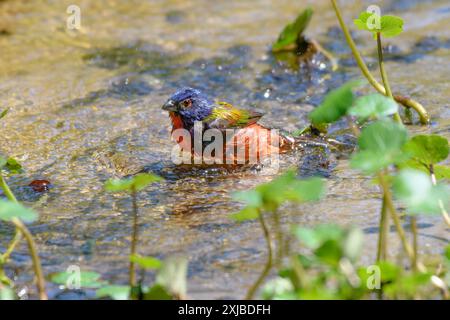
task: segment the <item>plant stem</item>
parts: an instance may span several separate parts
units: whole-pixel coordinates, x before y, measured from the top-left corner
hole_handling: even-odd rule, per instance
[[[39,256],[37,252],[36,245],[30,232],[20,219],[14,217],[11,221],[15,226],[18,231],[23,235],[27,243],[32,260],[33,264],[33,268],[37,279],[37,287],[40,299],[42,300],[46,300],[48,299],[47,295],[45,291],[45,281],[41,265]],[[6,196],[10,201],[14,202],[18,202],[15,196],[12,192],[3,177],[0,173],[0,187],[4,192]]]
[[[315,47],[317,51],[318,52],[322,53],[330,62],[331,63],[332,71],[336,71],[338,68],[338,64],[336,59],[332,54],[332,53],[323,48],[318,42],[312,39],[310,40],[309,40]]]
[[[410,246],[406,238],[404,230],[401,225],[400,220],[394,206],[388,184],[385,179],[384,173],[380,172],[378,174],[379,181],[383,191],[384,196],[386,200],[387,209],[388,209],[394,222],[398,234],[401,240],[404,249],[412,263],[414,263],[414,255],[413,250]]]
[[[384,64],[383,53],[381,41],[381,33],[377,31],[376,35],[377,41],[377,46],[379,65],[381,75],[385,90],[386,94],[389,98],[394,99],[389,83],[387,75]],[[398,111],[394,114],[394,118],[398,123],[402,123],[402,122],[401,118],[398,112]]]
[[[22,223],[22,221],[17,218],[14,218],[11,220],[16,227],[23,235],[28,245],[29,251],[32,259],[34,271],[37,279],[37,285],[39,296],[41,300],[46,300],[48,299],[47,295],[45,291],[45,281],[41,266],[40,259],[38,255],[35,243],[31,234],[27,227]]]
[[[253,300],[254,295],[265,279],[268,275],[272,267],[272,247],[270,235],[269,231],[264,220],[264,217],[260,211],[258,217],[261,225],[266,242],[268,254],[266,263],[264,268],[262,272],[258,278],[255,282],[249,289],[246,295],[245,300]]]
[[[276,247],[277,251],[275,261],[275,266],[280,267],[282,261],[284,249],[283,246],[283,235],[280,224],[280,218],[277,210],[273,210],[275,211],[272,211],[273,222],[275,231],[276,243],[277,241]]]
[[[336,0],[331,0],[334,9],[338,20],[347,42],[360,69],[363,74],[367,79],[372,86],[379,92],[384,95],[386,95],[386,91],[384,87],[376,80],[370,72],[367,66],[363,60],[352,38],[348,29],[343,20],[342,15],[338,6],[337,5]],[[394,96],[394,99],[406,107],[410,107],[416,110],[419,115],[422,124],[427,124],[429,121],[429,117],[427,112],[425,108],[419,103],[407,97],[401,96]]]
[[[382,260],[387,260],[387,243],[389,228],[389,218],[387,214],[386,200],[386,196],[383,196],[381,212],[380,217],[379,230],[378,246],[377,257],[376,261],[379,262]]]
[[[5,263],[6,263],[15,248],[21,240],[22,239],[22,235],[20,231],[17,228],[13,239],[10,243],[7,249],[3,255],[1,256],[0,261],[2,261]]]
[[[0,187],[3,191],[5,195],[10,201],[18,203],[16,202],[18,202],[15,196],[7,184],[3,176],[3,175],[0,174]]]
[[[450,217],[444,206],[443,202],[440,198],[438,201],[439,208],[440,206],[441,213],[448,227],[449,226],[450,228]],[[433,164],[430,164],[429,169],[428,167],[429,171],[431,177],[432,183],[435,187],[437,183],[436,178],[434,171],[434,167]]]
[[[411,225],[411,230],[413,237],[413,247],[414,257],[413,255],[414,260],[413,265],[414,268],[417,268],[418,262],[417,264],[418,258],[418,245],[417,226],[417,219],[414,215],[413,217],[412,215],[410,223]]]
[[[129,255],[134,256],[136,253],[137,244],[138,238],[138,214],[137,197],[137,193],[135,188],[133,186],[131,193],[132,198],[133,214],[133,228],[132,235],[131,250],[131,254]],[[129,281],[130,287],[134,287],[136,283],[135,266],[135,265],[134,261],[130,260],[129,271]]]

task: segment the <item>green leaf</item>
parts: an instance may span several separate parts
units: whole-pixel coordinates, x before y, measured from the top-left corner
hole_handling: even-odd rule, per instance
[[[148,292],[144,294],[144,300],[172,300],[173,296],[162,286],[158,284],[153,285]]]
[[[321,105],[319,106],[309,114],[309,116],[314,125],[318,124],[327,123],[332,123],[338,120],[347,113],[347,111],[352,105],[354,100],[354,96],[352,90],[356,86],[361,82],[358,81],[353,81],[347,83],[340,87],[332,91],[326,95]]]
[[[367,21],[372,15],[372,13],[365,12],[361,12],[359,16],[359,18],[354,20],[354,24],[361,30],[372,31],[374,30],[368,27]]]
[[[415,160],[427,166],[431,164],[435,164],[444,160],[448,157],[449,151],[449,147],[448,142],[446,138],[438,135],[418,135],[413,137],[406,143],[404,147],[404,151],[409,153]]]
[[[363,96],[356,99],[354,104],[348,112],[350,115],[355,116],[361,121],[367,120],[369,118],[373,118],[377,119],[384,118],[390,115],[395,114],[398,110],[398,105],[394,100],[380,94],[371,94],[369,95]]]
[[[0,158],[0,169],[4,169],[5,170],[10,174],[16,174],[21,173],[23,172],[22,167],[22,166],[17,160],[13,158],[9,158],[5,160],[5,158],[1,157]]]
[[[425,213],[426,214],[441,214],[440,203],[446,208],[448,207],[448,201],[450,197],[450,190],[448,186],[442,185],[433,186],[430,177],[426,174],[420,171],[409,169],[402,169],[395,178],[393,184],[394,195],[400,200],[406,204],[408,208],[408,213],[415,214]]]
[[[14,291],[11,288],[5,287],[0,286],[0,300],[15,300],[16,298]]]
[[[287,187],[285,192],[288,200],[294,201],[300,203],[310,201],[316,201],[321,199],[325,193],[325,187],[324,183],[322,179],[317,177],[312,177],[314,178],[310,178],[303,180],[297,180],[293,181],[291,185]]]
[[[374,173],[392,164],[402,163],[409,158],[402,152],[402,148],[407,139],[407,132],[404,127],[390,120],[386,119],[386,120],[374,122],[362,130],[361,134],[358,140],[360,151],[352,157],[351,164],[353,168],[359,169],[367,173]]]
[[[268,300],[281,299],[286,300],[286,297],[290,297],[292,295],[294,288],[292,282],[285,278],[280,277],[276,277],[265,284],[262,291],[262,295],[263,299]]]
[[[286,201],[286,190],[296,179],[296,174],[294,170],[289,170],[287,171],[270,182],[264,184],[258,185],[255,189],[261,196],[263,204],[263,208],[268,211],[272,211],[277,209],[279,205]]]
[[[338,264],[343,255],[343,253],[342,248],[338,241],[330,239],[331,240],[326,240],[321,246],[314,251],[314,254],[323,262],[330,265],[335,266]]]
[[[446,259],[450,261],[450,245],[447,245],[444,251],[444,255],[446,258]]]
[[[0,169],[1,169],[6,165],[7,161],[4,157],[0,156]]]
[[[414,298],[422,287],[429,286],[431,285],[431,273],[414,273],[412,274],[404,275],[398,278],[394,282],[386,284],[384,287],[384,291],[386,296],[393,299],[399,295],[405,298]]]
[[[128,191],[132,191],[134,188],[137,192],[143,189],[149,184],[160,181],[163,179],[157,175],[146,173],[140,173],[130,178],[120,179],[112,179],[108,180],[105,184],[105,189],[110,192]]]
[[[133,255],[131,256],[130,257],[130,261],[133,262],[137,263],[141,268],[148,269],[158,269],[161,267],[162,263],[159,259],[152,257],[149,256],[145,257],[138,255]]]
[[[403,27],[404,21],[399,17],[390,15],[382,16],[381,17],[374,13],[362,12],[359,17],[359,18],[354,20],[354,24],[361,30],[371,31],[375,36],[378,31],[385,37],[393,37],[398,35],[403,31]],[[377,26],[377,21],[379,21],[379,26]]]
[[[381,281],[382,283],[386,283],[394,281],[400,277],[401,272],[401,268],[398,266],[390,262],[384,261],[382,261],[377,264],[378,265],[380,269]]]
[[[323,224],[318,226],[314,228],[307,228],[296,226],[293,228],[293,232],[300,242],[302,244],[308,247],[308,248],[315,249],[319,247],[326,241],[331,240],[335,240],[339,241],[343,239],[344,233],[343,229],[340,226],[332,224]]]
[[[434,168],[434,172],[437,180],[444,179],[450,179],[450,167],[441,165],[435,165]]]
[[[96,297],[99,298],[104,298],[109,297],[115,300],[128,300],[130,295],[131,290],[129,286],[111,285],[100,288],[96,292]]]
[[[35,221],[38,217],[37,213],[31,209],[25,207],[19,203],[13,202],[6,200],[0,199],[0,219],[6,221],[10,221],[14,218],[17,218],[25,222],[31,222]]]
[[[7,114],[9,112],[9,108],[7,108],[1,112],[0,115],[0,119],[4,118]]]
[[[263,201],[261,195],[257,190],[253,189],[252,190],[235,192],[232,196],[234,200],[239,201],[244,203],[248,206],[256,207],[260,207],[262,205]]]
[[[291,50],[295,49],[297,41],[307,27],[311,19],[313,12],[312,8],[307,8],[298,16],[294,22],[287,25],[282,31],[279,36],[277,40],[272,47],[272,51],[275,52],[286,50]]]
[[[361,252],[363,245],[364,236],[363,232],[359,229],[355,228],[351,228],[347,233],[343,243],[343,251],[345,256],[354,261],[358,258]]]
[[[387,15],[381,17],[381,34],[385,37],[394,37],[401,33],[403,30],[403,26],[404,22],[402,18],[395,16]]]
[[[259,212],[257,208],[253,207],[245,207],[241,211],[229,215],[230,219],[240,222],[244,221],[253,220],[257,219],[259,216]]]
[[[324,182],[319,178],[311,178],[303,180],[296,179],[296,174],[294,170],[289,170],[268,183],[259,185],[253,190],[243,192],[235,193],[234,198],[248,204],[244,209],[237,213],[234,213],[229,217],[237,221],[252,220],[258,218],[259,210],[274,211],[285,201],[304,202],[318,200],[324,195],[325,191]]]
[[[69,272],[65,271],[63,272],[55,273],[50,275],[50,281],[57,284],[63,285],[67,287],[70,285],[75,285],[79,284],[83,288],[97,288],[101,287],[105,285],[104,281],[100,280],[100,274],[93,272]]]
[[[163,263],[156,276],[156,283],[166,290],[170,294],[175,296],[181,298],[186,296],[187,284],[187,269],[188,263],[185,258],[177,257],[168,257]]]

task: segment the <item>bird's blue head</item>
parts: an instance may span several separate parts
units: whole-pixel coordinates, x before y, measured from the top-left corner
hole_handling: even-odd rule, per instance
[[[193,126],[195,121],[202,121],[211,114],[214,104],[209,98],[198,90],[186,87],[178,91],[169,98],[162,108],[164,110],[175,113],[175,114],[180,116],[183,122],[185,128],[189,129]]]

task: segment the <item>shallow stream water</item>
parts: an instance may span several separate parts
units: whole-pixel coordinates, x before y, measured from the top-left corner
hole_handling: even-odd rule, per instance
[[[190,298],[241,298],[262,267],[265,255],[264,241],[257,222],[235,224],[227,216],[242,207],[230,198],[231,191],[248,189],[274,177],[253,171],[222,174],[206,171],[179,169],[171,161],[170,121],[161,106],[171,93],[183,86],[191,86],[232,104],[265,112],[263,124],[289,131],[301,129],[308,123],[307,115],[328,91],[360,75],[346,45],[329,1],[272,1],[266,0],[214,1],[202,0],[174,1],[2,0],[0,6],[0,110],[7,106],[12,110],[0,123],[0,152],[21,159],[26,173],[8,179],[20,200],[40,213],[39,221],[30,226],[38,244],[45,274],[65,270],[70,264],[101,273],[103,279],[115,284],[126,283],[131,229],[130,198],[109,194],[102,189],[106,179],[134,173],[144,168],[163,176],[166,180],[141,192],[139,196],[141,235],[138,249],[141,254],[162,257],[179,254],[189,257],[188,294]],[[450,5],[448,1],[401,1],[378,1],[384,11],[405,18],[405,32],[394,40],[387,40],[387,67],[394,92],[407,94],[420,101],[429,111],[433,120],[430,126],[410,125],[410,132],[438,133],[450,138]],[[379,192],[369,179],[350,169],[346,154],[324,156],[312,151],[281,157],[280,173],[290,167],[298,168],[299,176],[322,175],[327,179],[328,195],[319,203],[283,208],[283,225],[298,224],[309,226],[330,222],[361,227],[366,235],[364,261],[374,260],[379,207]],[[310,73],[302,67],[299,72],[279,64],[269,53],[270,46],[286,23],[290,21],[309,3],[316,10],[306,35],[317,40],[340,59],[340,69],[332,74],[326,60],[317,62]],[[419,218],[420,244],[424,253],[438,253],[450,240],[440,217]],[[26,247],[23,243],[14,254],[8,270],[25,296],[36,297]],[[355,30],[354,39],[377,77],[375,44],[369,35]],[[339,1],[348,24],[373,1]],[[66,30],[67,6],[77,4],[81,9],[81,31]],[[66,292],[49,283],[50,298],[90,298],[95,293],[91,290]],[[34,179],[49,179],[54,187],[47,193],[39,195],[26,186]],[[4,249],[14,232],[10,226],[0,222],[0,249]],[[398,240],[392,232],[392,253],[396,252]],[[338,123],[333,130],[337,138],[344,136]],[[368,86],[361,92],[374,92]]]

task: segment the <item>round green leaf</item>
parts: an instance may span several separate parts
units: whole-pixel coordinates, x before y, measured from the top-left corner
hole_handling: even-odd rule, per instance
[[[256,207],[260,207],[262,204],[262,198],[260,193],[256,190],[252,189],[253,190],[235,192],[232,196],[234,200],[239,201],[244,203],[248,206]]]
[[[295,48],[297,40],[302,34],[307,27],[311,19],[313,12],[312,8],[307,8],[301,13],[299,15],[293,23],[289,24],[283,29],[278,38],[276,42],[273,44],[272,49],[275,52],[286,50],[291,50]]]
[[[100,274],[93,272],[81,272],[78,274],[74,272],[69,272],[65,271],[63,272],[55,273],[50,275],[50,280],[54,283],[66,286],[68,282],[72,283],[74,281],[75,277],[80,276],[80,287],[85,288],[98,288],[104,285],[106,283],[100,279]]]
[[[413,137],[405,144],[404,148],[405,152],[408,152],[413,158],[421,163],[426,165],[435,164],[444,160],[448,157],[449,151],[449,147],[448,142],[446,138],[438,135],[418,135]]]
[[[111,286],[106,286],[101,288],[96,291],[96,297],[99,298],[104,298],[109,297],[115,300],[128,300],[130,295],[130,288],[129,286],[109,285]]]
[[[1,119],[6,116],[9,111],[9,108],[8,108],[4,110],[0,113],[0,119]]]
[[[257,208],[248,206],[250,207],[246,207],[240,211],[236,213],[230,214],[229,217],[233,220],[240,222],[244,221],[257,219],[259,215],[259,212]]]
[[[5,158],[1,157],[0,158],[0,169],[2,169],[2,168],[8,172],[6,173],[12,174],[14,174],[23,173],[22,166],[17,160],[13,158],[9,158],[5,160]]]
[[[368,173],[374,173],[392,164],[396,164],[401,163],[408,159],[408,156],[402,152],[402,148],[407,139],[407,132],[404,127],[390,120],[386,119],[386,120],[374,122],[362,130],[361,134],[358,140],[360,151],[353,156],[351,162],[352,167],[356,168]]]
[[[6,221],[10,221],[14,218],[17,218],[25,222],[31,222],[35,221],[38,217],[37,213],[31,209],[27,208],[22,205],[18,203],[0,199],[0,219]]]
[[[403,26],[404,22],[400,17],[389,15],[379,17],[376,13],[361,12],[359,18],[354,20],[354,24],[361,30],[371,31],[374,35],[379,32],[385,37],[393,37],[399,34],[403,31]],[[377,27],[377,22],[380,24]]]
[[[440,214],[441,210],[440,205],[441,203],[445,208],[448,207],[450,196],[450,190],[448,186],[442,185],[433,186],[433,185],[429,176],[423,172],[411,169],[402,169],[393,182],[394,196],[406,204],[408,209],[408,213],[415,214],[425,213],[426,214]]]
[[[309,114],[310,119],[312,120],[313,124],[332,123],[338,120],[347,113],[347,110],[352,106],[354,97],[352,89],[360,83],[354,81],[346,84],[334,90],[327,94],[324,100],[320,106],[319,106]]]
[[[137,263],[141,268],[148,269],[158,269],[161,267],[162,263],[159,259],[152,257],[145,257],[138,255],[134,255],[130,256],[130,261],[133,262]]]
[[[149,184],[162,180],[162,178],[156,175],[147,173],[140,173],[130,178],[120,179],[112,179],[108,180],[105,184],[105,189],[110,192],[129,191],[134,190],[139,191],[145,188]]]
[[[375,118],[377,119],[384,118],[397,112],[398,110],[398,106],[396,102],[392,99],[380,94],[372,94],[363,96],[356,99],[354,105],[350,108],[349,113],[350,115],[355,116],[361,121],[365,120],[369,118]]]
[[[403,24],[404,24],[403,20],[399,17],[390,15],[386,15],[381,17],[381,34],[385,37],[394,37],[401,33],[403,30]]]

